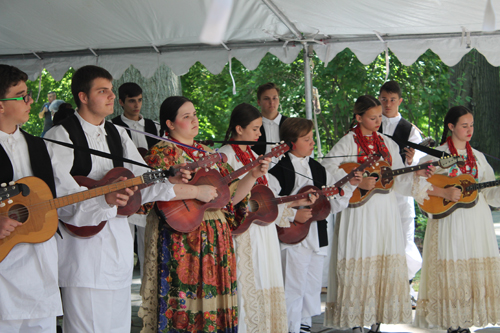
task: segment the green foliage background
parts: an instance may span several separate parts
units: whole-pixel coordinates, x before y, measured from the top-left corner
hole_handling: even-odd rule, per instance
[[[48,92],[52,91],[56,93],[57,99],[61,99],[71,104],[76,108],[71,91],[71,80],[74,70],[72,69],[68,70],[64,76],[60,81],[57,81],[44,69],[41,76],[37,81],[28,81],[27,83],[28,89],[32,89],[34,102],[31,107],[30,117],[27,123],[22,126],[24,130],[33,135],[39,136],[42,132],[44,123],[43,119],[40,119],[38,115],[41,110],[43,105],[47,102],[47,96]]]
[[[213,75],[199,63],[195,64],[188,73],[181,77],[184,95],[192,100],[197,108],[200,119],[200,131],[199,138],[223,138],[232,109],[237,105],[244,102],[257,106],[256,97],[256,90],[259,85],[271,81],[279,85],[282,111],[285,115],[305,117],[304,82],[304,62],[302,52],[292,64],[285,64],[269,53],[265,56],[257,69],[251,71],[247,69],[236,59],[232,59],[232,70],[237,86],[237,94],[233,96],[231,79],[227,65],[221,74]],[[312,59],[311,64],[313,85],[318,88],[322,113],[318,120],[324,154],[328,151],[348,129],[352,116],[352,108],[357,97],[366,94],[377,96],[381,85],[385,82],[385,55],[381,54],[371,65],[363,65],[350,50],[346,49],[335,57],[326,67],[315,55]],[[398,81],[401,86],[404,100],[400,108],[402,115],[417,125],[424,132],[424,136],[431,136],[437,139],[442,133],[441,122],[449,107],[450,89],[450,68],[441,62],[438,56],[431,51],[426,51],[412,66],[404,66],[391,52],[389,56],[390,62],[390,72],[389,79]]]

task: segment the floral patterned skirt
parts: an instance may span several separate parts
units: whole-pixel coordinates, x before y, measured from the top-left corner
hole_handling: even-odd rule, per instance
[[[236,281],[236,260],[232,240],[231,231],[227,223],[217,218],[204,220],[199,228],[188,234],[176,232],[163,223],[159,223],[158,252],[158,332],[213,332],[236,333],[238,320]]]

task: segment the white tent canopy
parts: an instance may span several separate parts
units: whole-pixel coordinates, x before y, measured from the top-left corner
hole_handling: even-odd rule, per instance
[[[454,65],[472,48],[477,48],[493,66],[500,66],[500,31],[484,32],[483,25],[490,30],[500,27],[499,20],[495,18],[494,12],[500,13],[500,0],[350,0],[234,0],[230,18],[224,39],[224,45],[211,46],[200,43],[199,36],[212,0],[47,0],[17,1],[3,0],[0,9],[0,62],[17,66],[28,73],[31,79],[37,78],[43,68],[48,69],[55,79],[60,80],[69,67],[77,68],[87,64],[97,64],[108,69],[117,79],[132,64],[145,76],[150,78],[161,63],[167,65],[177,76],[185,73],[198,60],[214,74],[220,73],[231,56],[237,59],[249,69],[255,69],[268,51],[288,64],[295,60],[304,43],[314,46],[314,50],[322,61],[329,62],[343,49],[350,48],[364,65],[371,62],[388,47],[404,65],[411,65],[427,48],[438,54],[445,64]]]

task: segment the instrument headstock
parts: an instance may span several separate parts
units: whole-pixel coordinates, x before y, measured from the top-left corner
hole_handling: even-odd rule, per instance
[[[280,157],[285,153],[290,150],[290,148],[291,144],[287,143],[281,143],[281,144],[272,148],[270,153],[267,154],[263,156],[266,157]]]
[[[465,160],[463,157],[459,156],[447,156],[449,157],[444,157],[439,160],[439,164],[441,168],[448,168],[456,164],[461,167],[463,167],[465,164]]]

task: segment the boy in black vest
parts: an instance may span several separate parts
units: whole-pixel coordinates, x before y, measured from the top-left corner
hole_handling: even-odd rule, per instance
[[[406,147],[403,143],[407,141],[415,143],[420,143],[422,139],[420,130],[414,125],[403,118],[399,112],[399,107],[403,100],[401,96],[401,90],[399,84],[394,81],[387,81],[380,89],[379,99],[382,105],[382,124],[379,130],[381,133],[392,136],[396,142],[400,147],[400,152],[403,160],[406,166],[416,165],[420,159],[425,153]],[[414,201],[412,197],[405,197],[397,193],[396,194],[401,217],[406,246],[405,250],[408,268],[408,273],[410,282],[422,266],[422,257],[414,241],[415,224],[414,220],[415,216]],[[416,294],[411,287],[412,305],[416,306]]]
[[[0,264],[0,332],[56,332],[56,316],[62,315],[62,307],[58,284],[58,253],[55,236],[42,243],[20,243],[14,246]],[[16,67],[0,64],[0,162],[0,183],[6,183],[30,176],[41,178],[48,186],[55,198],[54,176],[50,158],[43,140],[21,130],[19,126],[28,121],[31,105],[33,101],[26,85],[27,75]],[[16,236],[15,229],[23,224],[5,216],[0,216],[0,240],[9,241]],[[16,197],[13,197],[14,203],[4,201],[2,206],[7,205],[4,209],[10,209],[16,202]],[[39,188],[37,194],[41,194]]]
[[[128,82],[121,85],[118,90],[119,103],[123,110],[123,114],[112,119],[113,123],[127,128],[131,128],[158,136],[160,130],[160,126],[150,119],[146,119],[140,114],[142,107],[143,100],[142,89],[138,84],[132,82]],[[144,251],[144,242],[146,222],[147,215],[141,214],[133,214],[128,219],[129,224],[132,236],[134,239],[137,231],[137,248],[141,280],[143,275]],[[142,155],[158,142],[157,139],[132,131],[128,130],[126,131]]]
[[[321,301],[320,297],[322,284],[323,261],[326,254],[326,247],[328,243],[326,220],[312,222],[307,236],[302,242],[292,245],[281,243],[282,260],[289,333],[310,332],[311,322],[311,317],[321,314]],[[286,142],[292,142],[293,147],[269,172],[269,185],[273,191],[281,196],[295,195],[304,186],[313,185],[319,188],[323,186],[330,186],[347,174],[342,169],[337,175],[331,175],[321,164],[310,157],[314,149],[313,128],[313,121],[300,118],[289,118],[284,121],[280,131],[281,138]],[[347,207],[352,193],[361,180],[361,171],[343,188],[344,196],[336,195],[330,199],[331,213],[337,213]],[[290,222],[302,223],[313,217],[315,212],[308,208],[297,210],[294,217],[290,218]]]
[[[261,135],[258,140],[260,142],[279,142],[280,138],[279,134],[280,128],[287,117],[278,112],[279,104],[279,96],[280,88],[273,83],[270,82],[258,87],[257,94],[257,102],[261,110],[263,125],[260,127]],[[270,152],[272,147],[264,145],[255,145],[251,148],[259,155],[263,155]],[[277,163],[277,158],[272,161]]]
[[[64,228],[60,228],[64,238],[57,237],[59,253],[59,284],[61,288],[64,309],[63,332],[130,332],[131,320],[131,301],[130,290],[133,266],[133,243],[126,217],[117,215],[117,206],[125,206],[129,196],[134,193],[128,188],[125,192],[115,193],[112,201],[101,197],[58,209],[59,220],[77,227],[100,225],[101,221],[107,221],[103,229],[93,237],[87,238],[75,237]],[[112,114],[115,96],[112,90],[112,75],[104,69],[96,66],[84,66],[76,71],[72,79],[71,89],[79,111],[48,131],[47,138],[68,143],[85,148],[89,148],[140,162],[144,161],[125,130],[105,121],[105,117]],[[72,177],[77,175],[99,180],[109,171],[115,167],[124,166],[137,176],[149,171],[149,169],[125,162],[120,159],[109,159],[91,154],[87,151],[75,150],[51,143],[48,148],[54,167],[63,174],[54,178],[59,195],[77,192],[87,188],[78,185]],[[199,187],[167,182],[153,185],[141,190],[142,203],[175,199],[188,199],[195,198],[205,201],[212,200],[216,195],[215,187]]]

